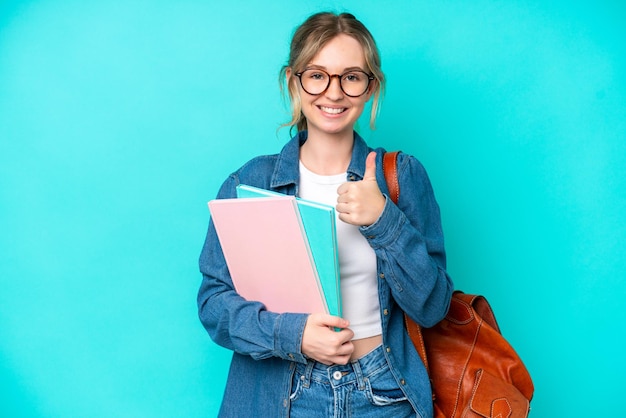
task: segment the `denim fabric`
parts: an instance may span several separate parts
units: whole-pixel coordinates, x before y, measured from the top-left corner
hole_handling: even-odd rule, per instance
[[[439,211],[429,179],[422,165],[414,157],[401,153],[398,160],[398,177],[401,193],[398,205],[387,199],[383,212],[374,224],[359,229],[374,250],[377,258],[378,285],[384,354],[394,378],[420,418],[432,416],[432,395],[427,373],[404,328],[403,311],[422,326],[432,326],[445,316],[454,287],[445,270],[445,251]],[[306,364],[307,360],[301,352],[301,342],[307,315],[301,314],[268,312],[260,302],[243,300],[234,289],[213,224],[210,222],[199,262],[203,278],[197,298],[200,319],[211,338],[218,344],[234,352],[220,413],[220,417],[288,417],[292,379],[296,364]],[[229,176],[219,190],[217,198],[236,198],[236,185],[242,183],[297,196],[299,173],[299,149],[307,137],[307,132],[301,132],[286,144],[280,154],[256,157]],[[365,160],[371,150],[355,132],[351,163],[348,168],[347,181],[361,181],[365,170]],[[377,151],[377,180],[383,195],[388,193],[382,169],[383,148]]]
[[[360,359],[344,365],[327,366],[311,360],[306,364],[298,364],[293,378],[292,389],[290,418],[378,418],[382,417],[405,418],[415,418],[416,415],[411,405],[395,379],[387,363],[381,346]]]

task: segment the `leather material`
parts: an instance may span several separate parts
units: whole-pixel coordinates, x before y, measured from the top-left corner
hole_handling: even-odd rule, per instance
[[[501,334],[494,314],[487,300],[483,296],[465,294],[459,291],[454,291],[446,317],[432,328],[423,328],[405,315],[406,328],[417,351],[424,362],[432,383],[435,418],[524,418],[528,416],[534,388],[529,372],[513,348]],[[383,168],[392,200],[397,204],[399,197],[397,174],[397,152],[384,154]]]

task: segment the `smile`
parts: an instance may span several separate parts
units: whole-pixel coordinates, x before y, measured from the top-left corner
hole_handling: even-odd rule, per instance
[[[319,106],[319,107],[323,112],[331,114],[338,114],[342,113],[347,109],[345,108],[334,108],[322,106]]]

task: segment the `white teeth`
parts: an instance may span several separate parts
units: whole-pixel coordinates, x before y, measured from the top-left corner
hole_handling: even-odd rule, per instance
[[[344,108],[332,108],[321,106],[320,105],[321,110],[327,113],[333,114],[337,114],[341,113],[346,109]]]

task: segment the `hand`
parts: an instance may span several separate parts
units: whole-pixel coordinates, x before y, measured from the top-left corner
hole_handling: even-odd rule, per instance
[[[338,189],[338,196],[336,209],[339,215],[339,219],[347,223],[359,226],[368,226],[374,223],[383,211],[385,204],[385,199],[378,186],[376,179],[376,153],[372,152],[367,156],[366,163],[366,167],[363,180],[354,182],[347,182],[341,185]]]
[[[326,365],[341,364],[347,364],[354,349],[354,347],[351,341],[355,334],[348,328],[349,322],[342,318],[325,314],[311,314],[308,318],[304,329],[301,350],[304,355]],[[340,328],[340,331],[335,331],[334,328]]]

